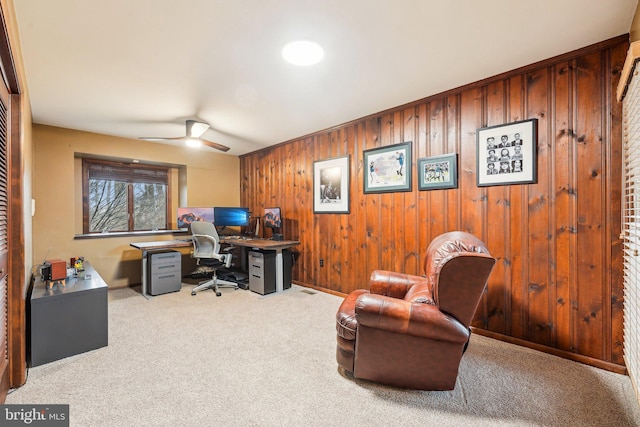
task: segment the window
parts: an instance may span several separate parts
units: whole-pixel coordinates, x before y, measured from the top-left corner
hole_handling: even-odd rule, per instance
[[[640,174],[640,79],[636,70],[630,74],[627,91],[623,101],[623,177],[624,181],[622,214],[623,224],[622,230],[624,238],[623,242],[624,282],[624,312],[623,316],[624,354],[624,361],[635,389],[637,399],[640,401],[640,389],[638,389],[640,377],[640,315],[640,212],[639,204]]]
[[[83,233],[126,232],[168,229],[170,184],[169,175],[169,168],[149,165],[132,164],[84,158],[83,163]]]

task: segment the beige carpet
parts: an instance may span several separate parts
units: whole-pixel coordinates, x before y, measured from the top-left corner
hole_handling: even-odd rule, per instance
[[[335,360],[335,313],[342,298],[296,286],[281,294],[264,297],[247,290],[223,289],[223,296],[218,298],[210,290],[191,297],[191,285],[185,285],[181,292],[163,295],[147,300],[132,288],[109,291],[109,346],[93,351],[30,369],[26,385],[12,392],[7,398],[7,404],[69,403],[71,426],[427,426],[640,426],[640,411],[629,378],[538,352],[475,335],[463,359],[456,388],[448,393],[402,390],[354,379],[338,369]]]

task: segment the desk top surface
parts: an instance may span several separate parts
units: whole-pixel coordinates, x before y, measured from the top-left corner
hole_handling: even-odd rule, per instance
[[[242,238],[222,236],[220,241],[223,243],[238,246],[268,250],[273,250],[284,249],[299,245],[300,241],[284,240],[279,241],[267,239],[243,237]],[[167,249],[185,247],[189,247],[193,245],[191,238],[182,240],[167,240],[161,241],[139,242],[130,243],[130,246],[142,250]]]
[[[71,294],[82,291],[88,291],[100,289],[107,289],[107,285],[102,278],[92,266],[85,260],[83,263],[84,271],[80,272],[75,276],[66,278],[63,285],[60,281],[56,281],[50,289],[40,276],[35,276],[31,297],[31,301],[39,299]],[[85,278],[88,273],[90,278]]]
[[[138,242],[130,243],[130,247],[131,246],[137,249],[143,250],[162,249],[176,248],[183,247],[189,247],[193,245],[191,238],[188,239],[178,240],[148,241],[150,242]]]
[[[251,238],[247,237],[237,238],[222,237],[220,242],[232,245],[239,246],[262,249],[271,250],[284,249],[299,245],[300,241],[284,240],[275,240],[256,238]]]

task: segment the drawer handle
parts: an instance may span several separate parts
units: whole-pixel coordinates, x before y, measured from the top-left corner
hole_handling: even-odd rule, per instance
[[[159,279],[162,279],[175,277],[175,274],[171,274],[173,275],[158,276]]]
[[[165,268],[163,269],[170,268],[175,268],[175,265],[166,265],[162,266],[159,266],[156,268],[161,269]]]

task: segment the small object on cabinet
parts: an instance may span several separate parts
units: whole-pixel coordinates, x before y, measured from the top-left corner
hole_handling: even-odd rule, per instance
[[[66,261],[58,259],[53,260],[46,260],[42,268],[42,277],[50,290],[54,284],[59,284],[65,285],[65,280],[67,276],[67,272]]]

